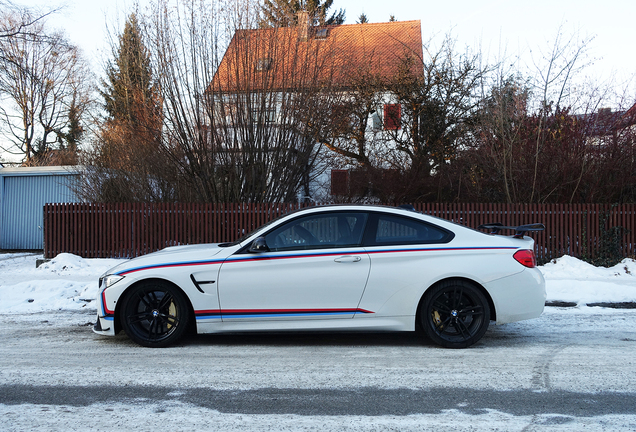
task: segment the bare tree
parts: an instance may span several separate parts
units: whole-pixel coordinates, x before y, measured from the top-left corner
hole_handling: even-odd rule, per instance
[[[541,114],[524,112],[523,107],[524,93],[512,84],[508,84],[503,88],[493,90],[493,95],[483,112],[483,117],[475,129],[478,136],[477,147],[462,154],[460,162],[471,168],[468,172],[470,180],[465,182],[464,197],[487,202],[506,202],[511,203],[528,202],[569,202],[582,196],[587,173],[593,164],[585,132],[585,124],[566,110],[561,110],[546,119]],[[536,137],[539,127],[546,136],[539,156],[535,155]],[[528,161],[533,161],[538,158],[536,170]]]
[[[317,154],[317,141],[329,102],[329,82],[333,66],[329,61],[328,44],[301,44],[297,28],[278,28],[255,30],[242,30],[252,27],[256,20],[257,5],[246,3],[240,9],[220,11],[193,1],[174,9],[167,8],[167,4],[160,3],[151,18],[152,26],[151,47],[155,69],[163,72],[159,75],[163,104],[162,150],[179,170],[181,178],[190,194],[189,200],[213,202],[269,202],[296,201],[299,192],[306,188]],[[227,34],[232,36],[222,62],[218,61]]]
[[[329,115],[330,123],[324,130],[326,134],[322,139],[327,148],[341,157],[349,164],[353,164],[363,168],[368,168],[377,163],[380,151],[378,140],[382,129],[378,112],[382,107],[387,91],[387,84],[383,77],[373,71],[372,61],[365,70],[358,69],[353,76],[349,76],[347,90],[340,93],[338,99],[334,99],[334,104]]]
[[[533,59],[534,66],[536,71],[534,86],[539,95],[539,104],[540,122],[537,131],[534,158],[534,173],[530,201],[533,201],[538,179],[540,154],[546,137],[542,126],[549,116],[565,108],[570,109],[573,105],[570,92],[573,76],[585,67],[585,55],[589,45],[593,38],[586,37],[581,40],[577,32],[566,38],[562,25],[558,30],[556,38],[548,50],[540,53],[539,59]]]
[[[46,31],[43,22],[35,22],[29,26],[29,32],[0,38],[0,49],[2,53],[2,60],[0,64],[0,96],[4,102],[0,110],[0,121],[5,138],[10,142],[10,146],[2,149],[12,154],[22,156],[25,164],[34,164],[47,163],[45,159],[50,151],[64,146],[64,140],[73,115],[78,116],[83,110],[82,106],[87,100],[88,87],[81,82],[90,78],[86,65],[76,47],[70,44],[61,33]],[[10,16],[5,18],[8,22],[7,27],[16,28],[20,26],[18,18]]]
[[[393,154],[393,166],[402,168],[402,190],[398,192],[399,200],[412,201],[448,200],[441,180],[446,175],[450,164],[455,160],[465,137],[469,134],[469,125],[474,117],[480,102],[479,92],[481,81],[488,68],[480,67],[479,55],[468,53],[457,53],[452,39],[447,37],[439,49],[433,50],[425,47],[424,58],[406,57],[403,66],[390,84],[390,88],[400,106],[401,110],[384,113],[394,125],[388,131],[391,138],[396,144]]]
[[[33,31],[34,25],[43,21],[49,16],[60,9],[56,8],[44,11],[38,11],[18,5],[8,0],[0,0],[0,7],[2,16],[0,19],[0,39],[10,37],[33,36],[38,33]],[[37,37],[43,37],[38,34]]]
[[[524,135],[528,114],[529,90],[524,83],[513,77],[498,77],[497,83],[491,90],[490,95],[484,98],[476,120],[471,128],[475,139],[468,141],[468,147],[461,160],[470,162],[464,169],[464,175],[472,180],[472,188],[468,186],[469,192],[475,196],[483,195],[481,200],[513,203],[518,202],[517,187],[528,188],[516,179],[519,158],[521,154],[522,141],[527,138]]]
[[[606,94],[582,93],[575,95],[581,103],[587,94],[588,103],[578,105],[588,108],[578,113],[563,105],[557,109],[543,107],[540,103],[533,103],[529,78],[512,77],[500,78],[483,101],[477,118],[472,128],[474,138],[458,159],[456,177],[463,176],[462,191],[455,190],[459,200],[467,201],[529,203],[627,202],[633,195],[635,181],[633,132],[636,121],[633,110],[627,111],[597,110]],[[537,152],[537,137],[541,138]],[[546,93],[539,93],[539,99],[543,98]]]

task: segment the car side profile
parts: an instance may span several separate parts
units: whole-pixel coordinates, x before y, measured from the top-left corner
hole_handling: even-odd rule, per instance
[[[542,229],[539,225],[518,227],[514,237],[493,234],[507,228],[497,224],[483,226],[492,233],[485,233],[408,209],[360,205],[311,207],[288,214],[263,226],[236,242],[171,247],[125,262],[110,270],[100,278],[96,333],[113,336],[122,330],[134,341],[147,347],[163,347],[176,343],[190,328],[199,333],[286,331],[412,331],[419,328],[434,342],[444,347],[465,348],[480,340],[492,321],[501,324],[538,317],[542,313],[545,302],[545,283],[534,259],[534,241],[524,232]]]

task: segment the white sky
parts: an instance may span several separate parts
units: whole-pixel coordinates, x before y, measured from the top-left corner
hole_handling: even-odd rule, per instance
[[[636,27],[633,20],[636,15],[636,3],[632,0],[537,0],[529,1],[507,0],[457,0],[444,2],[395,0],[390,2],[377,0],[369,0],[362,2],[351,0],[334,0],[335,7],[344,7],[347,12],[347,22],[354,22],[363,11],[371,22],[386,21],[392,13],[398,20],[418,19],[422,21],[423,39],[427,39],[427,35],[452,32],[461,44],[466,44],[477,48],[481,45],[483,52],[497,53],[503,46],[509,52],[526,52],[530,49],[544,49],[554,40],[561,26],[567,36],[577,32],[581,37],[590,36],[596,37],[591,45],[591,53],[596,59],[598,68],[608,74],[613,70],[630,75],[636,73],[636,62],[633,55],[633,42],[636,38]]]
[[[457,38],[458,47],[468,46],[497,58],[504,50],[510,58],[519,53],[527,59],[530,51],[546,50],[555,39],[560,27],[566,37],[577,34],[580,38],[595,37],[589,47],[589,59],[594,61],[594,66],[588,69],[588,73],[604,80],[615,74],[619,84],[636,75],[636,58],[633,54],[632,42],[636,39],[636,27],[633,20],[636,15],[636,3],[632,0],[540,0],[527,1],[503,0],[456,0],[448,2],[416,0],[334,0],[333,9],[345,8],[348,23],[354,23],[363,11],[371,22],[387,22],[391,14],[399,20],[421,19],[423,40],[450,33]],[[50,21],[65,29],[73,41],[82,46],[93,62],[109,54],[106,41],[106,25],[117,27],[117,16],[121,21],[134,4],[134,0],[61,0],[67,7]],[[14,0],[25,5],[51,5],[59,3],[45,0]],[[148,4],[150,0],[140,0],[141,5]]]

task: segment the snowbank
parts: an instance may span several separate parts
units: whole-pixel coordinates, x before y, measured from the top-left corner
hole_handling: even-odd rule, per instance
[[[634,302],[636,298],[636,261],[632,259],[624,259],[621,263],[609,268],[597,267],[570,256],[564,256],[552,262],[540,267],[546,281],[547,301],[557,301],[572,302],[582,305],[591,303],[604,302],[616,303],[621,302]]]
[[[94,307],[98,286],[98,279],[101,274],[122,261],[114,259],[84,259],[78,256],[64,253],[59,255],[52,260],[36,268],[36,260],[41,259],[42,255],[19,253],[15,254],[0,254],[0,313],[29,313],[56,310],[78,310]]]

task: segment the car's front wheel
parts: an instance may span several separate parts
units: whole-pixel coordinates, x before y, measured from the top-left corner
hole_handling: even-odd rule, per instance
[[[124,297],[120,315],[121,323],[124,330],[129,337],[138,344],[148,347],[163,347],[173,344],[181,338],[186,330],[190,317],[190,311],[187,299],[181,290],[170,284],[162,281],[145,281],[131,288]]]
[[[490,309],[488,301],[480,290],[468,281],[460,280],[449,280],[442,282],[428,290],[424,296],[420,308],[420,321],[424,331],[429,338],[439,345],[449,348],[465,348],[477,342],[485,333],[488,327],[490,319]]]

